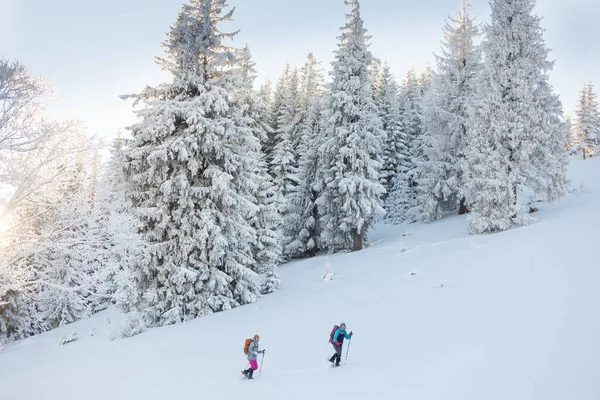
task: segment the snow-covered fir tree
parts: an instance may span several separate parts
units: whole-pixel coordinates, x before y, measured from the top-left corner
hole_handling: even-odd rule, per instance
[[[426,67],[421,73],[419,77],[418,82],[420,93],[422,97],[430,90],[432,83],[434,71],[433,70],[430,63],[427,63]]]
[[[289,73],[289,80],[283,93],[275,137],[275,141],[270,168],[276,188],[278,192],[280,205],[279,210],[283,217],[288,213],[287,204],[291,192],[297,184],[298,160],[298,151],[301,111],[299,91],[299,72],[295,69]]]
[[[535,0],[491,0],[491,21],[484,29],[486,36],[482,46],[485,62],[477,89],[477,100],[472,107],[473,127],[469,130],[465,197],[469,200],[468,228],[474,233],[490,232],[508,229],[527,221],[528,217],[518,200],[519,187],[527,188],[547,200],[555,200],[565,192],[568,182],[566,176],[566,148],[568,136],[565,125],[561,121],[561,105],[549,82],[549,74],[554,64],[548,60],[549,50],[544,42],[540,19],[533,14]]]
[[[405,168],[408,156],[408,148],[407,137],[403,130],[401,109],[399,87],[387,64],[385,64],[378,76],[378,80],[375,84],[377,89],[375,92],[375,99],[382,124],[382,128],[386,136],[386,141],[383,150],[383,165],[381,175],[381,181],[387,193],[391,192],[394,178],[399,174],[406,173]]]
[[[280,228],[282,223],[281,217],[278,211],[277,192],[270,176],[267,172],[265,162],[260,163],[265,166],[258,171],[256,178],[257,180],[256,191],[254,195],[254,200],[257,205],[257,209],[250,221],[253,227],[256,231],[256,238],[253,243],[253,254],[254,262],[252,265],[252,269],[260,274],[270,270],[271,267],[278,264],[282,261],[282,252]]]
[[[394,223],[415,222],[417,214],[417,197],[416,193],[419,163],[422,159],[422,145],[423,129],[421,117],[422,90],[415,69],[410,69],[407,73],[400,91],[401,123],[406,145],[406,155],[399,160],[399,172],[390,180],[391,188],[385,201],[386,219]]]
[[[241,87],[239,92],[240,100],[246,107],[246,113],[251,119],[251,123],[255,125],[253,130],[255,135],[262,145],[266,143],[273,134],[269,119],[270,115],[268,110],[271,93],[270,81],[265,82],[261,87],[257,94],[254,90],[254,83],[257,77],[256,64],[252,58],[252,52],[247,44],[237,52],[237,60],[239,73],[241,81]]]
[[[255,261],[252,267],[255,272],[262,273],[272,270],[281,260],[282,253],[281,244],[282,239],[279,230],[282,221],[278,209],[278,196],[266,163],[266,157],[261,151],[254,155],[258,161],[256,165],[257,169],[254,174],[255,179],[258,179],[253,186],[249,186],[247,195],[257,208],[251,219],[251,224],[256,232],[256,237],[253,243],[253,257]],[[249,122],[255,137],[262,143],[270,136],[271,130],[266,117],[268,105],[265,101],[268,91],[264,87],[259,93],[255,93],[253,87],[257,74],[250,49],[247,45],[240,50],[238,57],[238,65],[241,82],[241,86],[238,94],[240,103],[244,106],[244,116],[249,118]]]
[[[273,100],[272,85],[272,83],[268,78],[261,86],[256,96],[258,101],[261,105],[261,109],[264,104],[264,111],[260,110],[258,117],[258,120],[265,129],[268,136],[261,141],[261,146],[263,154],[265,154],[265,162],[267,162],[267,154],[273,146],[272,142],[274,139],[274,132],[271,123],[271,113],[270,106]]]
[[[299,159],[298,163],[297,184],[288,196],[287,211],[285,215],[283,227],[285,239],[285,254],[289,257],[315,256],[319,247],[318,207],[316,203],[318,193],[315,187],[315,182],[320,165],[319,163],[318,150],[322,142],[323,127],[322,114],[322,104],[324,80],[320,65],[311,52],[301,72],[300,93],[301,112],[298,151]]]
[[[592,154],[600,149],[600,110],[598,104],[593,82],[590,80],[584,84],[581,90],[576,111],[576,118],[573,130],[573,137],[571,140],[571,148],[575,149],[583,155],[584,160],[588,154]]]
[[[111,149],[111,158],[104,166],[104,170],[99,184],[98,201],[104,215],[103,222],[109,237],[106,243],[107,257],[104,264],[97,277],[98,285],[97,293],[105,297],[110,297],[112,301],[122,312],[136,312],[135,304],[140,304],[140,273],[146,266],[148,262],[146,245],[147,243],[138,232],[139,226],[139,221],[136,217],[130,199],[127,194],[129,188],[123,168],[123,152],[129,140],[118,138],[113,141]]]
[[[369,68],[369,72],[372,84],[372,91],[373,97],[376,103],[376,107],[378,105],[377,99],[381,97],[381,93],[382,89],[381,84],[383,69],[383,65],[381,60],[373,56]]]
[[[369,40],[360,13],[360,6],[358,0],[345,0],[345,4],[351,7],[351,12],[347,16],[347,23],[342,29],[339,48],[336,52],[331,75],[332,80],[327,101],[327,118],[326,137],[321,149],[321,156],[324,170],[323,179],[320,185],[322,192],[318,200],[321,216],[322,232],[321,238],[325,246],[331,250],[351,249],[355,251],[362,249],[369,228],[383,211],[381,198],[386,191],[379,181],[382,164],[382,153],[385,137],[373,98],[372,85],[369,68],[372,57],[369,48]]]
[[[566,113],[563,118],[563,121],[569,134],[569,142],[567,148],[569,154],[573,155],[578,153],[578,147],[579,143],[574,129],[573,120],[570,114]]]
[[[437,72],[433,74],[431,89],[426,93],[422,104],[424,132],[423,150],[425,158],[420,166],[420,175],[418,183],[418,201],[421,218],[427,222],[440,219],[445,211],[453,210],[460,201],[460,214],[466,213],[466,200],[464,196],[463,168],[465,168],[465,158],[468,145],[467,138],[469,126],[469,105],[473,100],[475,81],[481,65],[481,56],[476,44],[479,33],[479,28],[471,14],[470,0],[464,0],[458,18],[449,20],[444,27],[444,37],[442,54],[437,57]]]
[[[281,123],[284,112],[284,102],[289,90],[291,68],[290,63],[286,64],[273,93],[269,104],[268,117],[269,125],[271,129],[271,133],[266,143],[263,147],[263,150],[267,156],[266,160],[269,166],[272,164],[274,148],[276,144],[276,134],[281,130]],[[274,176],[272,170],[270,175]]]
[[[260,288],[260,294],[265,295],[270,294],[278,290],[280,286],[281,282],[280,277],[278,273],[278,268],[276,265],[272,264],[268,269],[266,273],[265,277],[261,283]]]
[[[234,10],[227,11],[226,0],[193,0],[183,6],[164,43],[167,59],[159,59],[159,64],[172,75],[172,81],[143,91],[137,98],[139,123],[130,128],[133,139],[125,153],[126,169],[131,186],[131,193],[141,219],[141,231],[149,244],[150,261],[142,273],[143,304],[138,305],[151,325],[162,325],[176,323],[209,313],[225,310],[255,301],[259,290],[252,280],[253,249],[256,233],[250,221],[259,208],[249,198],[260,178],[257,173],[260,169],[256,155],[260,150],[260,144],[253,132],[253,124],[238,96],[234,96],[244,85],[238,73],[236,51],[223,43],[236,35],[220,31],[221,24],[230,21]]]
[[[414,188],[410,186],[410,183],[406,173],[400,172],[392,180],[392,188],[385,202],[386,216],[386,220],[394,224],[400,224],[404,222],[414,222],[415,202],[415,192]]]

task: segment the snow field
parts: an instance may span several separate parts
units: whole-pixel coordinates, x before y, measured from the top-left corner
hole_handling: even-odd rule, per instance
[[[467,236],[464,217],[450,217],[433,224],[402,226],[380,225],[372,235],[373,247],[359,253],[328,255],[336,279],[325,284],[320,281],[325,255],[281,267],[282,289],[252,305],[204,317],[182,325],[153,329],[130,339],[109,341],[110,333],[116,329],[119,317],[113,311],[10,345],[0,355],[0,396],[1,400],[200,399],[327,399],[333,396],[346,399],[513,399],[597,399],[600,395],[600,357],[598,312],[600,272],[598,259],[593,256],[598,237],[595,231],[600,223],[600,160],[573,161],[569,170],[575,191],[556,205],[541,205],[536,224],[494,235]],[[355,334],[345,367],[331,370],[324,360],[334,352],[327,342],[332,325],[345,321]],[[246,365],[242,342],[256,333],[261,334],[261,346],[267,349],[261,377],[253,382],[239,380],[239,372]],[[61,338],[77,331],[80,340],[60,347]],[[87,336],[93,327],[98,334]]]

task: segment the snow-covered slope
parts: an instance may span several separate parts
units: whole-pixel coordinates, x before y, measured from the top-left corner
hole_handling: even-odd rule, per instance
[[[109,311],[82,322],[7,346],[0,356],[0,400],[193,399],[374,399],[395,398],[415,400],[430,399],[484,400],[553,399],[600,399],[600,289],[600,263],[597,253],[600,222],[600,159],[583,162],[575,159],[570,166],[574,192],[556,205],[541,205],[536,224],[492,236],[467,236],[464,217],[451,217],[437,223],[398,227],[383,225],[372,235],[373,247],[359,253],[329,256],[336,279],[326,284],[319,281],[325,257],[289,264],[282,268],[282,289],[255,304],[202,318],[183,325],[154,329],[127,340],[109,341],[109,333],[116,329],[118,317]],[[355,332],[346,366],[334,370],[327,366],[324,358],[333,354],[327,339],[332,326],[343,321]],[[267,349],[261,377],[253,382],[239,380],[239,371],[247,366],[242,349],[245,338],[259,332],[262,346]],[[61,338],[77,331],[81,340],[59,347]],[[93,328],[99,333],[87,336]]]

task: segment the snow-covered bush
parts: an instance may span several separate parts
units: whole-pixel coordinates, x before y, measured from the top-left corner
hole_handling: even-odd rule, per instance
[[[334,279],[335,276],[334,276],[332,268],[330,263],[328,259],[328,257],[326,257],[324,264],[324,266],[322,272],[322,282],[328,282]]]
[[[68,337],[62,337],[61,341],[60,341],[59,345],[64,345],[79,340],[79,337],[77,333],[75,332],[74,332]]]
[[[264,295],[272,293],[278,290],[280,286],[280,279],[277,266],[272,265],[266,275],[260,286],[260,294]]]
[[[135,312],[130,312],[126,317],[119,325],[116,331],[113,332],[110,337],[111,340],[118,340],[127,338],[135,336],[145,331],[146,329],[146,325],[143,320],[139,314]]]

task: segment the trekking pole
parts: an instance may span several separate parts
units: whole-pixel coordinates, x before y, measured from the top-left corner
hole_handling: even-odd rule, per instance
[[[348,343],[348,347],[347,349],[345,358],[344,363],[348,362],[347,361],[348,356],[350,348],[350,346],[352,342],[352,340],[349,340]]]
[[[263,352],[262,356],[261,361],[259,372],[259,375],[258,376],[260,377],[262,369],[262,367],[264,360],[265,353]]]

